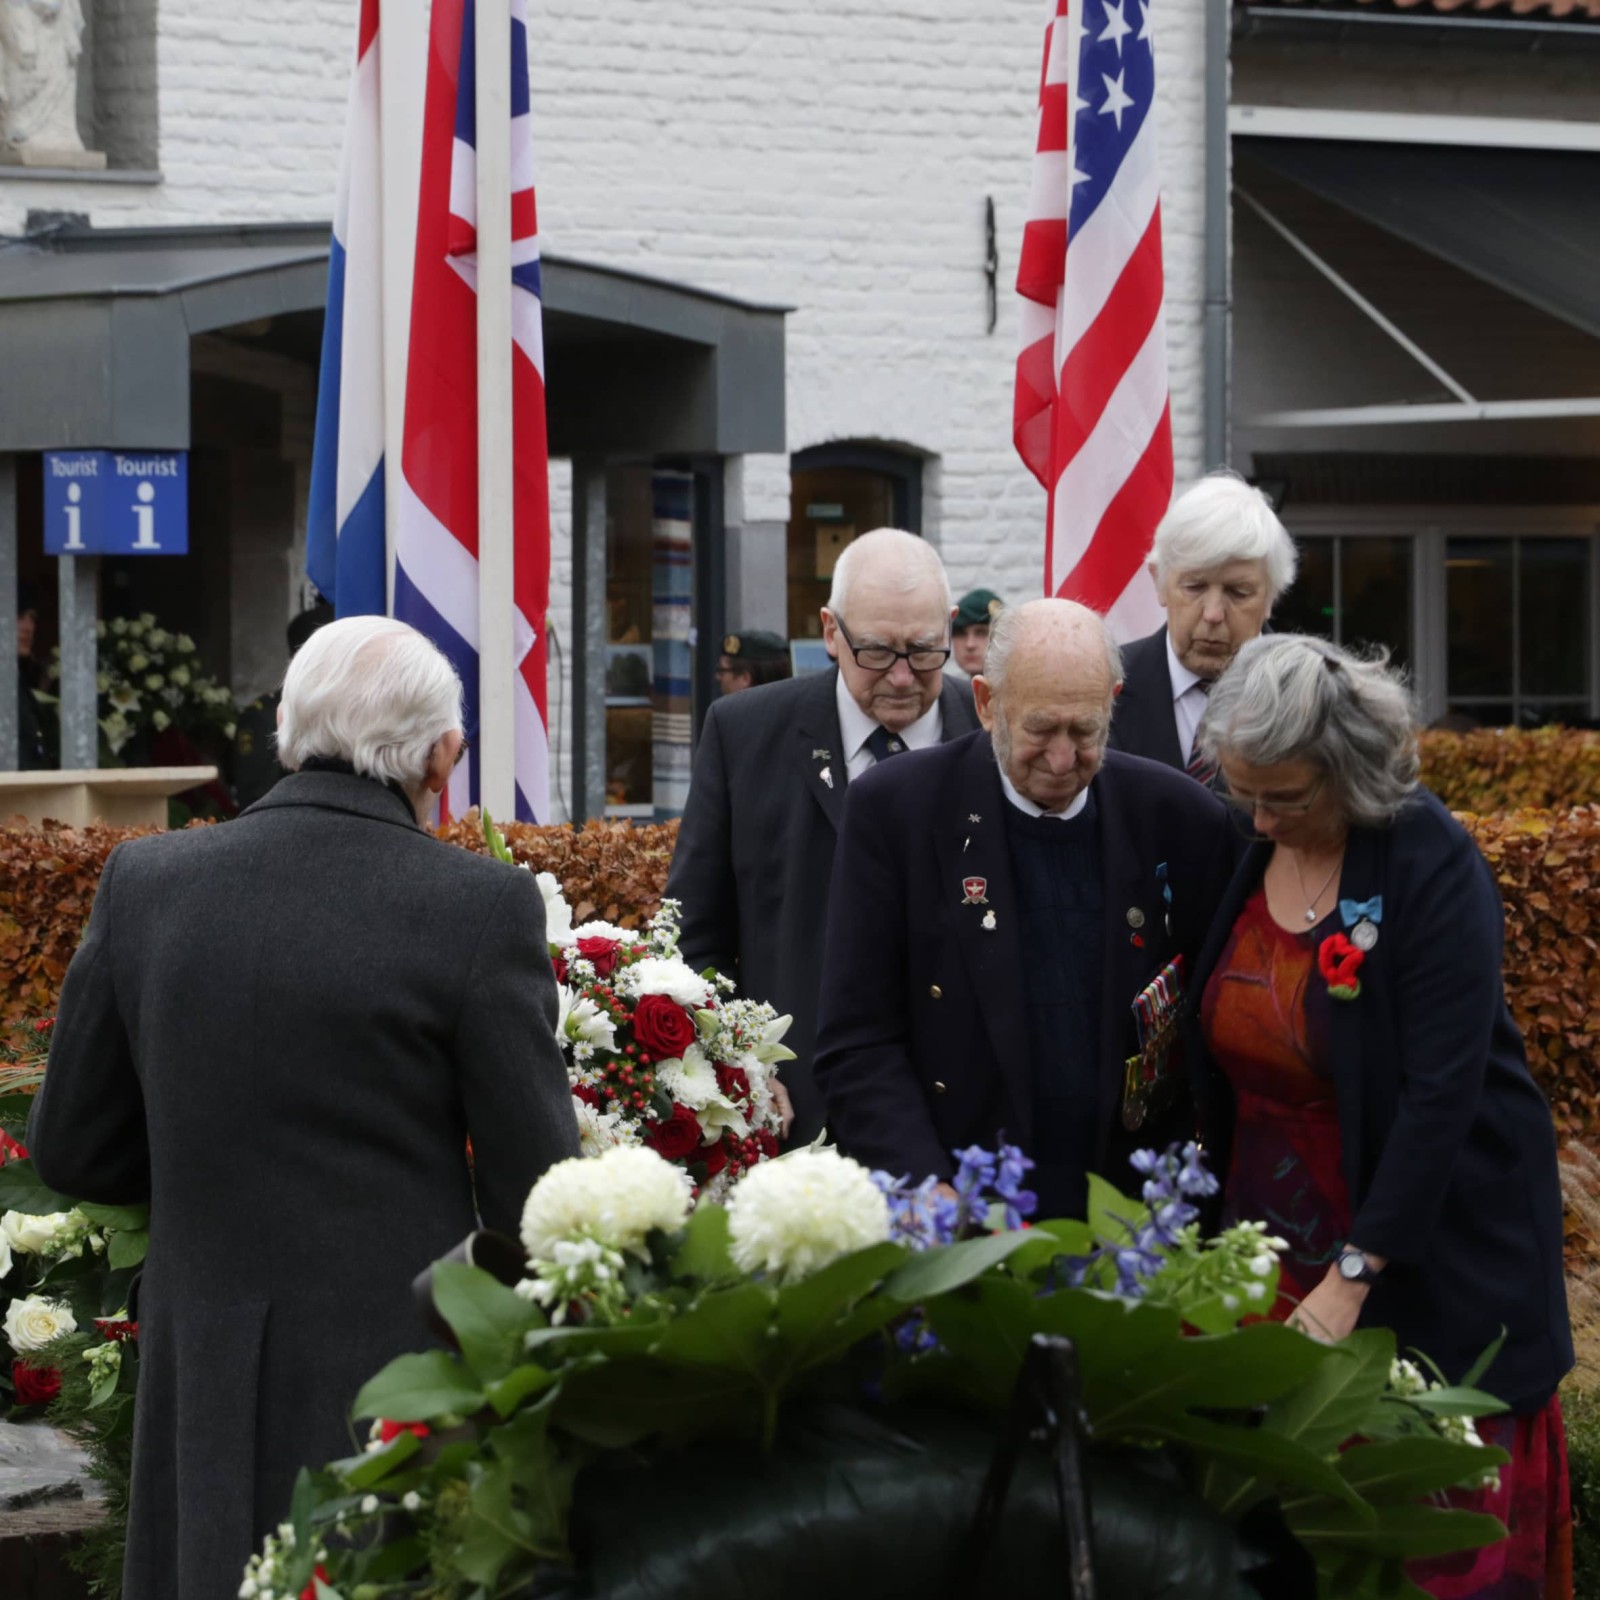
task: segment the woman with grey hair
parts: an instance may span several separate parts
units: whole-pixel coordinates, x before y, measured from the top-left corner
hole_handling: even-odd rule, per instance
[[[1366,659],[1319,639],[1285,634],[1247,643],[1211,693],[1201,744],[1225,774],[1231,803],[1254,835],[1193,974],[1194,1090],[1208,1150],[1223,1180],[1224,1220],[1258,1219],[1287,1240],[1275,1313],[1320,1339],[1339,1340],[1359,1326],[1393,1329],[1400,1348],[1421,1350],[1453,1384],[1504,1334],[1481,1383],[1510,1409],[1481,1425],[1486,1438],[1511,1453],[1497,1489],[1472,1496],[1509,1526],[1509,1539],[1476,1555],[1472,1571],[1414,1570],[1413,1579],[1440,1596],[1571,1596],[1571,1578],[1545,1585],[1571,1535],[1564,1438],[1556,1386],[1574,1361],[1564,1291],[1561,1202],[1552,1121],[1502,993],[1503,907],[1491,872],[1467,832],[1419,782],[1415,727],[1408,691],[1382,658]]]

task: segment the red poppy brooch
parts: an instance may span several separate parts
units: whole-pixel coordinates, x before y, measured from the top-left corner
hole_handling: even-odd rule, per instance
[[[1330,997],[1340,1000],[1353,1000],[1359,996],[1361,987],[1358,975],[1367,953],[1341,931],[1332,934],[1323,940],[1318,950],[1318,969],[1328,985]]]

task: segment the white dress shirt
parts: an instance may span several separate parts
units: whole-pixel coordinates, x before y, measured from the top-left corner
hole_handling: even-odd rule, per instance
[[[1208,703],[1204,680],[1184,666],[1174,649],[1169,631],[1165,640],[1173,698],[1175,721],[1181,753],[1186,764],[1192,757],[1195,737]]]
[[[850,693],[841,672],[836,681],[836,699],[848,779],[854,780],[878,763],[876,758],[865,743],[879,724],[862,710]],[[937,697],[928,711],[906,728],[894,734],[908,749],[922,749],[939,743],[942,736],[942,714]]]
[[[1064,821],[1076,818],[1088,803],[1089,791],[1087,785],[1063,811],[1048,812],[1019,792],[1002,768],[1000,775],[1003,791],[1009,803],[1028,816],[1036,818],[1045,817]]]

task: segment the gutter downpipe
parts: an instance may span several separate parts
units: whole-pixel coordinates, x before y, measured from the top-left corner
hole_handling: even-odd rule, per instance
[[[1230,16],[1230,0],[1207,0],[1206,27],[1205,127],[1206,173],[1203,329],[1203,411],[1202,426],[1203,468],[1208,471],[1230,463],[1229,397],[1230,393],[1230,316],[1229,281],[1231,153],[1228,131]]]

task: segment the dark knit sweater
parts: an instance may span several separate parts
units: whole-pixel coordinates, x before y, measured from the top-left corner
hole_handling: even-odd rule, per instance
[[[1083,1217],[1098,1122],[1100,1005],[1104,971],[1104,904],[1099,821],[1092,786],[1086,807],[1075,819],[1031,818],[1009,802],[1005,807],[1008,843],[1021,920],[1024,991],[1027,997],[1033,1096],[1033,1148],[1027,1152],[1038,1165],[1030,1178],[1039,1197],[1039,1217]]]

